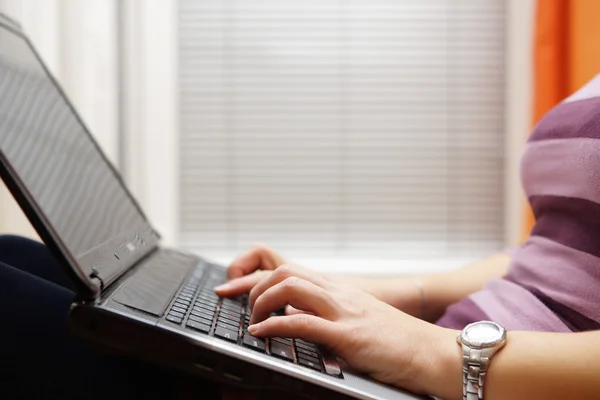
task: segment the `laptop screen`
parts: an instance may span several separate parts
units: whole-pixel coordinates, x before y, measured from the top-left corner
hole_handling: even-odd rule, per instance
[[[4,161],[8,165],[35,207],[64,251],[68,251],[86,277],[96,267],[115,274],[149,251],[149,244],[158,238],[116,173],[41,63],[25,38],[21,34],[0,24],[0,148]]]

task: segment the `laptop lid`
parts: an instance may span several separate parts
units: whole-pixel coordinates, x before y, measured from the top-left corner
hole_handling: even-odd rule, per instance
[[[124,184],[118,173],[105,156],[26,37],[16,24],[0,17],[0,174],[21,207],[45,243],[64,266],[77,287],[79,298],[93,298],[139,260],[151,252],[157,245],[159,237]]]

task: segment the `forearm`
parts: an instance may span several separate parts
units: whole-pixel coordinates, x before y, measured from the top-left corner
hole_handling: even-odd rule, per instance
[[[428,275],[421,277],[426,303],[426,308],[427,320],[432,321],[436,321],[444,312],[448,306],[457,302],[471,294],[481,289],[489,280],[501,277],[506,274],[511,258],[511,256],[505,253],[498,253],[487,258],[476,262],[463,268],[445,273]]]
[[[485,381],[484,390],[486,400],[509,399],[513,400],[546,399],[581,399],[598,398],[600,390],[600,331],[579,333],[509,332],[506,346],[492,359]],[[426,391],[441,398],[449,400],[462,398],[462,352],[455,339],[457,331],[444,330],[440,336],[440,345],[430,350],[434,353],[428,357],[437,357],[441,360],[434,369],[426,360],[423,368],[427,368],[434,373],[423,372],[424,381],[421,387]]]
[[[350,276],[337,277],[342,281],[362,288],[383,301],[411,315],[431,321],[435,321],[441,316],[448,305],[455,303],[472,293],[480,290],[485,283],[491,279],[503,276],[506,272],[511,258],[508,254],[500,253],[457,270],[438,274],[427,275],[417,278],[421,281],[425,303],[424,309],[422,302],[421,291],[415,283],[415,277],[373,278]]]
[[[384,278],[347,276],[338,277],[346,283],[359,287],[378,298],[379,300],[389,304],[402,311],[417,318],[423,318],[423,300],[420,289],[415,283],[415,278],[407,276],[405,277],[386,277]]]

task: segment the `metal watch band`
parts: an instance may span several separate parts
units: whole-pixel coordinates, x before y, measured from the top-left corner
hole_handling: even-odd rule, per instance
[[[489,357],[490,349],[472,349],[464,345],[463,346],[463,400],[483,400],[483,392],[484,382],[489,362]]]

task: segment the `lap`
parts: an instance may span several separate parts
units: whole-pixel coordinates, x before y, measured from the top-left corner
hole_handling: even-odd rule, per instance
[[[0,238],[0,262],[11,266],[15,268],[66,288],[72,289],[73,287],[66,274],[59,266],[54,258],[44,244],[30,239],[11,235],[2,235]]]
[[[174,378],[168,371],[131,359],[104,355],[70,337],[67,327],[67,318],[70,305],[75,295],[68,282],[63,285],[65,277],[43,245],[26,239],[11,237],[0,237],[0,361],[0,390],[3,394],[14,393],[17,398],[164,398],[173,393]]]

